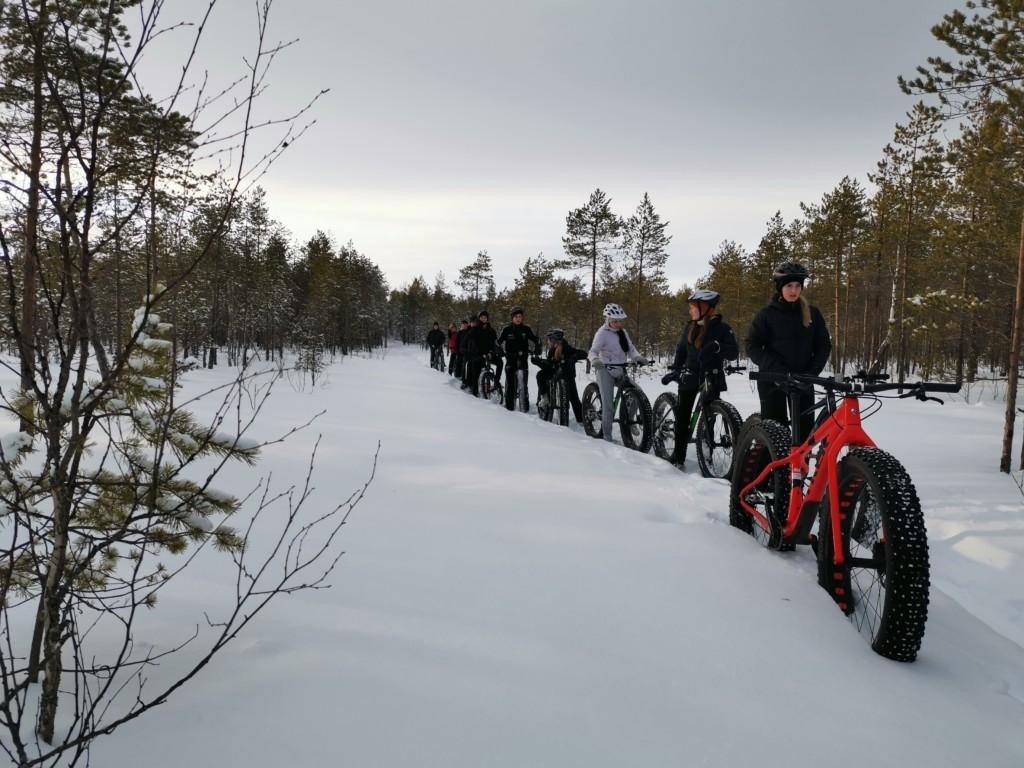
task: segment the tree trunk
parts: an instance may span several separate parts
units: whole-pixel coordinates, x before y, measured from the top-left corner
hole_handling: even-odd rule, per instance
[[[1019,352],[1021,343],[1022,323],[1024,319],[1024,212],[1022,212],[1021,233],[1018,257],[1018,269],[1013,316],[1013,324],[1007,369],[1007,388],[1002,449],[999,469],[1006,474],[1011,471],[1011,454],[1016,411],[1016,401],[1018,377]]]

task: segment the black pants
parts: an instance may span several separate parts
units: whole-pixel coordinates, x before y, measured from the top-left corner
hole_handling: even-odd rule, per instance
[[[675,432],[675,448],[672,462],[681,463],[685,460],[690,436],[690,422],[692,418],[694,406],[701,391],[690,386],[684,389],[681,385],[678,392],[678,403],[676,411]],[[705,404],[719,399],[720,392],[712,387],[707,393],[703,402]]]
[[[471,356],[466,361],[465,368],[464,383],[474,396],[478,396],[478,385],[479,377],[483,367],[484,362],[482,357],[476,356]]]
[[[763,386],[758,382],[758,390],[761,406],[761,417],[776,420],[785,425],[791,426],[791,420],[789,412],[789,397],[787,392],[780,388],[771,385]],[[813,427],[815,416],[813,412],[814,397],[812,392],[800,392],[799,397],[799,434],[798,438],[801,442],[807,438]]]
[[[438,347],[430,347],[430,366],[434,367],[437,360],[439,357],[443,368],[443,354],[442,349],[439,345]]]
[[[461,355],[453,351],[450,353],[448,371],[449,374],[461,379],[463,376],[463,363]]]
[[[529,412],[528,369],[524,366],[515,365],[510,361],[505,369],[506,377],[504,395],[506,408],[511,411],[516,409],[516,399],[523,400],[524,412]],[[523,370],[523,392],[518,392],[518,383],[517,379],[519,370]]]

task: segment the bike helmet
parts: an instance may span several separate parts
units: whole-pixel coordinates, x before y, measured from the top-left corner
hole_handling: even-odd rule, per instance
[[[809,276],[807,269],[800,263],[793,261],[786,261],[779,265],[774,271],[773,276],[777,289],[781,290],[782,286],[791,282],[800,282],[802,286],[804,282]]]
[[[689,302],[702,302],[708,304],[710,308],[716,307],[721,298],[720,294],[716,291],[705,289],[699,289],[691,293],[687,300]]]
[[[514,317],[517,315],[524,315],[524,309],[520,306],[516,306],[512,308],[510,313],[510,317]]]
[[[557,343],[562,343],[565,339],[565,334],[563,330],[559,328],[553,328],[546,333],[547,338]]]
[[[610,320],[623,320],[627,318],[627,315],[621,306],[615,303],[607,303],[603,310],[603,316]]]

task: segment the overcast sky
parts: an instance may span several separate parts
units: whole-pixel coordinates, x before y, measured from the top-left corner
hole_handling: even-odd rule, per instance
[[[798,215],[800,201],[817,201],[846,174],[865,180],[913,100],[899,91],[895,81],[940,49],[928,30],[962,0],[398,0],[277,0],[269,18],[272,39],[301,39],[275,62],[261,110],[284,113],[324,87],[332,90],[313,109],[318,124],[287,151],[263,181],[272,214],[302,240],[322,228],[341,242],[349,240],[381,266],[393,287],[443,270],[450,283],[481,248],[492,254],[498,286],[510,285],[525,258],[535,255],[560,256],[566,213],[583,204],[596,186],[606,191],[619,215],[630,215],[646,191],[672,234],[668,272],[673,289],[706,273],[708,258],[725,238],[755,249],[769,217],[779,208],[788,221]],[[219,0],[201,56],[215,78],[235,72],[254,41],[254,0]],[[174,14],[205,5],[197,0],[174,0]],[[162,49],[167,65],[180,65],[182,51]]]

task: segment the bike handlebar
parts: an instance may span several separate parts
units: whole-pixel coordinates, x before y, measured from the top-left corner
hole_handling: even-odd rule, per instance
[[[753,371],[749,373],[750,380],[763,381],[792,386],[803,384],[819,386],[827,390],[855,394],[869,394],[897,390],[907,390],[906,396],[927,392],[938,392],[955,393],[961,389],[961,384],[945,382],[929,382],[925,381],[897,383],[866,383],[855,381],[842,381],[830,378],[802,374]]]

